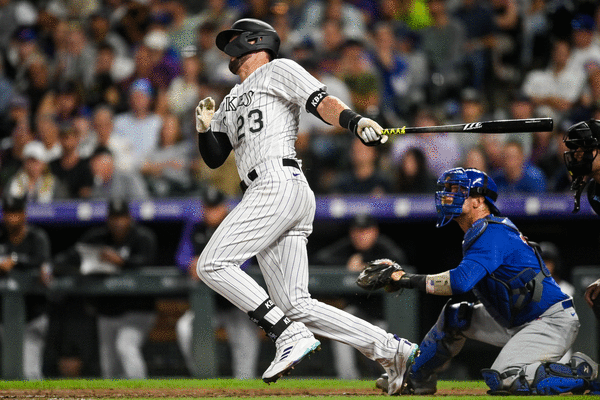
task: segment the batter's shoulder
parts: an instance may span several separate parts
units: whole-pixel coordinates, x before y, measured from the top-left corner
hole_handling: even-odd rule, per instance
[[[295,61],[290,59],[284,58],[279,58],[272,61],[271,62],[274,68],[282,68],[288,70],[299,70],[304,69]]]

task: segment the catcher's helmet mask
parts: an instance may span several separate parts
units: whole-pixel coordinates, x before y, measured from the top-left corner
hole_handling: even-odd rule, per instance
[[[216,38],[216,44],[219,49],[231,57],[237,58],[249,53],[265,50],[272,54],[273,59],[277,57],[280,45],[280,37],[272,26],[260,20],[249,18],[245,18],[235,22],[230,29],[220,32]]]
[[[564,153],[564,161],[567,169],[573,178],[571,186],[571,189],[575,191],[574,200],[575,202],[573,212],[579,211],[580,207],[580,197],[588,181],[585,177],[592,173],[593,163],[598,154],[598,149],[600,149],[600,121],[592,119],[572,125],[568,130],[563,139],[564,144],[569,150]]]
[[[440,177],[437,182],[441,189],[435,193],[436,210],[438,217],[436,227],[440,227],[445,225],[451,221],[454,217],[461,215],[463,206],[465,201],[469,196],[478,195],[484,196],[485,201],[492,214],[499,215],[500,213],[495,204],[497,197],[497,187],[494,181],[485,173],[476,169],[453,168],[444,172]]]

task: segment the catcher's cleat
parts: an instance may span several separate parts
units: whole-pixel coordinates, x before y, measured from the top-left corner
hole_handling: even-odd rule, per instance
[[[386,366],[384,365],[388,378],[388,389],[387,393],[390,395],[399,395],[406,384],[406,380],[410,367],[419,353],[419,346],[410,342],[405,339],[399,339],[398,351],[390,364]]]
[[[320,349],[321,342],[313,337],[298,339],[300,340],[296,341],[279,347],[276,352],[275,358],[263,375],[262,378],[265,383],[271,383],[275,382],[281,377],[290,373],[293,368],[297,364],[308,355]]]

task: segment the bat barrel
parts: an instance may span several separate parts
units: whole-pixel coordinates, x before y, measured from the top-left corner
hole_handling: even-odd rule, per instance
[[[477,122],[462,124],[422,127],[408,127],[385,129],[381,133],[385,135],[395,135],[425,133],[432,133],[467,132],[488,134],[522,133],[529,132],[545,132],[553,130],[553,122],[552,118],[533,118],[529,119],[515,119]]]

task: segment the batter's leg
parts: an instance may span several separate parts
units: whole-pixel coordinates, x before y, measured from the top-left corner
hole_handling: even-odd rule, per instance
[[[369,358],[379,362],[391,377],[388,393],[395,394],[399,392],[404,382],[404,374],[408,365],[412,363],[418,347],[362,319],[337,308],[313,299],[308,290],[308,282],[309,272],[306,245],[307,238],[303,231],[306,226],[300,223],[296,228],[274,243],[268,249],[256,255],[269,291],[272,295],[273,299],[290,319],[301,322],[316,334],[352,346]]]

